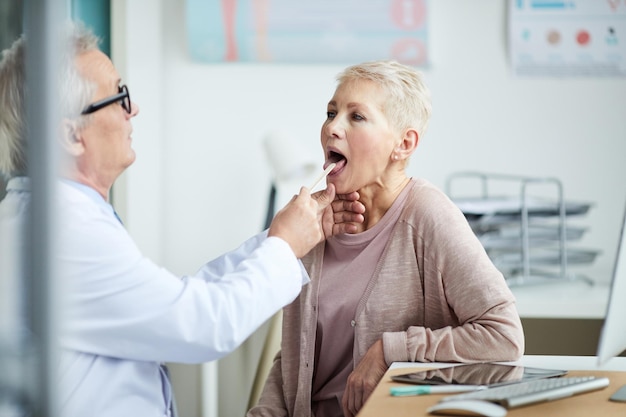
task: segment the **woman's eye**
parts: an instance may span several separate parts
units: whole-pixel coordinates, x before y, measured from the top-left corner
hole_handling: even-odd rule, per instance
[[[330,119],[334,118],[336,113],[331,111],[328,111],[327,114],[327,118]]]
[[[359,120],[364,120],[364,117],[361,115],[357,113],[354,113],[356,114],[352,114],[354,115],[352,116],[354,120],[361,121]]]

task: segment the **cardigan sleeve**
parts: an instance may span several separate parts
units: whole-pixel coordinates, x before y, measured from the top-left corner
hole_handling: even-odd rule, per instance
[[[282,365],[281,367],[282,352],[280,350],[276,355],[274,361],[267,378],[258,403],[247,412],[247,417],[285,417],[289,415],[284,399],[283,394]]]
[[[451,325],[436,329],[423,326],[411,326],[404,332],[389,332],[383,334],[385,361],[389,364],[396,361],[409,362],[472,362],[495,361],[511,361],[519,359],[523,353],[523,335],[518,320],[509,312],[510,308],[506,306],[499,306],[477,319],[466,322],[457,326]]]
[[[514,297],[500,271],[495,267],[459,209],[440,191],[432,188],[423,193],[419,201],[419,214],[414,216],[413,238],[419,273],[423,282],[423,298],[418,300],[423,306],[423,324],[410,326],[404,331],[383,333],[385,359],[389,364],[394,361],[448,362],[501,361],[517,360],[524,352],[524,336]]]

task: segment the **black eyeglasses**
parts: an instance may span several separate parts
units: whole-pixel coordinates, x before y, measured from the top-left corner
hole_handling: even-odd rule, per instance
[[[90,114],[99,110],[109,105],[114,103],[119,102],[126,112],[130,114],[132,111],[130,98],[128,89],[126,85],[121,85],[123,86],[118,87],[119,93],[115,95],[109,97],[98,101],[87,106],[80,114],[85,115]]]

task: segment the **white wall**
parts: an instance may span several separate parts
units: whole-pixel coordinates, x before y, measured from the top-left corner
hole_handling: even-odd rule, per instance
[[[334,89],[334,77],[345,65],[200,64],[190,61],[187,52],[184,3],[176,0],[115,0],[125,11],[127,49],[126,78],[133,98],[142,109],[135,121],[134,144],[139,159],[127,174],[125,222],[145,253],[178,274],[193,273],[202,262],[232,248],[262,228],[271,173],[262,153],[261,139],[269,130],[280,129],[291,133],[323,161],[318,141],[327,102]],[[578,246],[602,250],[594,265],[581,271],[599,281],[608,281],[614,259],[620,222],[626,201],[626,79],[515,79],[509,73],[506,43],[506,2],[499,0],[431,0],[429,10],[431,67],[424,72],[433,95],[434,113],[430,127],[409,167],[410,175],[424,177],[443,188],[449,174],[461,170],[557,177],[563,182],[566,199],[594,203],[591,212],[579,222],[590,229]],[[238,415],[240,411],[225,405],[220,404],[220,416]]]

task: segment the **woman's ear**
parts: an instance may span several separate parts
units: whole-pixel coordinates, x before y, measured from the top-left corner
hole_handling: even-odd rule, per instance
[[[398,156],[397,160],[404,160],[410,157],[417,147],[419,139],[419,135],[416,129],[407,129],[404,133],[400,142],[394,151],[394,155]]]
[[[63,119],[62,124],[62,131],[60,136],[61,146],[66,152],[72,156],[77,156],[81,154],[84,150],[84,143],[81,134],[80,130],[77,125],[75,121],[68,119]]]

